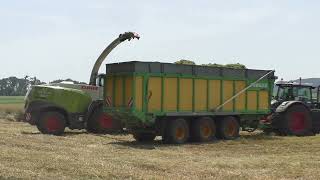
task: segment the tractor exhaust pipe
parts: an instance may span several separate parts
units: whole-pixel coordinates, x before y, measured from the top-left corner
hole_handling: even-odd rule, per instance
[[[132,39],[140,39],[140,37],[137,33],[131,32],[126,32],[124,33],[119,35],[119,37],[113,41],[113,42],[108,45],[98,58],[95,63],[92,70],[90,78],[89,85],[96,85],[96,77],[97,79],[99,69],[102,63],[111,51],[117,46],[121,43],[127,40],[129,41]]]

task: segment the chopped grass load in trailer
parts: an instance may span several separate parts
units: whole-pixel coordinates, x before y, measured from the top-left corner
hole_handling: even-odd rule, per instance
[[[135,61],[121,63],[107,64],[106,69],[105,90],[104,97],[106,101],[104,111],[111,116],[114,120],[121,121],[124,125],[133,135],[136,140],[141,141],[148,141],[152,140],[157,136],[162,136],[163,142],[174,143],[184,143],[189,140],[198,141],[208,141],[215,137],[226,139],[233,139],[239,136],[239,131],[240,127],[244,130],[251,130],[258,127],[260,118],[270,113],[270,104],[273,88],[275,78],[274,71],[262,70],[238,69],[211,67],[192,65],[184,65],[155,62],[140,62]]]

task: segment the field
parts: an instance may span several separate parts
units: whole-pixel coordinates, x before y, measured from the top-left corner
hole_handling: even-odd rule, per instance
[[[298,137],[287,137],[267,136],[258,132],[253,134],[243,133],[240,139],[232,141],[216,141],[204,144],[188,144],[179,146],[162,144],[159,139],[152,144],[141,144],[134,142],[130,135],[98,135],[88,134],[84,131],[68,131],[65,136],[52,136],[40,134],[36,128],[24,123],[4,120],[0,120],[0,179],[5,178],[14,179],[18,178],[25,179],[139,179],[265,179],[318,179],[320,170],[320,136]]]
[[[145,144],[136,143],[130,135],[99,135],[89,134],[84,131],[67,131],[66,135],[58,137],[40,134],[35,127],[22,122],[16,122],[16,114],[21,114],[23,105],[23,97],[0,97],[0,114],[4,115],[0,120],[0,179],[100,179],[318,179],[320,170],[320,136],[298,137],[290,137],[268,136],[260,132],[251,133],[243,133],[240,139],[232,141],[218,141],[202,144],[188,144],[179,146],[162,144],[159,138],[153,143]]]
[[[0,110],[1,112],[5,112],[12,113],[17,112],[22,110],[24,101],[24,97],[22,96],[0,96]]]

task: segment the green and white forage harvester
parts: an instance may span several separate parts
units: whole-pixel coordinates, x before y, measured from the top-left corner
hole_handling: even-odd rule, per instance
[[[103,113],[104,93],[104,86],[105,74],[98,74],[98,71],[102,63],[109,53],[119,44],[127,40],[136,39],[140,38],[137,33],[129,32],[121,34],[111,43],[106,48],[98,58],[94,65],[91,73],[89,85],[83,84],[57,83],[45,85],[36,85],[31,87],[27,93],[25,99],[25,120],[32,125],[36,125],[40,132],[47,134],[62,135],[66,127],[73,129],[86,129],[90,132],[97,133],[105,133],[117,130],[121,130],[121,123],[114,121],[105,113]]]

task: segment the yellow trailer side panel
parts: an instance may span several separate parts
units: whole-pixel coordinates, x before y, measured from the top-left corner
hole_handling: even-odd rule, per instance
[[[124,91],[123,86],[123,77],[119,76],[117,78],[116,76],[115,83],[115,106],[118,107],[122,106],[123,104],[123,89]]]
[[[161,84],[161,78],[159,77],[151,77],[149,78],[148,87],[148,94],[147,92],[148,97],[150,97],[148,101],[148,111],[150,112],[157,111],[161,111],[161,89],[162,91]]]
[[[257,109],[257,92],[255,91],[248,91],[247,100],[248,110],[251,111],[256,111]]]
[[[132,80],[133,80],[132,76],[129,76],[125,78],[125,102],[126,104],[124,105],[128,105],[129,102],[132,97]]]
[[[163,105],[164,111],[176,111],[177,109],[177,78],[165,78],[164,81],[164,90]]]
[[[229,99],[233,96],[233,81],[225,80],[223,82],[223,102],[227,101]],[[226,104],[223,106],[223,110],[228,111],[232,111],[233,109],[233,101],[230,101],[230,102]]]
[[[111,102],[113,98],[113,76],[107,76],[106,80],[105,91],[105,95],[111,98]]]
[[[193,92],[192,85],[192,79],[181,78],[180,81],[180,90],[179,95],[180,93],[179,102],[179,107],[180,111],[192,111],[192,96]]]
[[[245,109],[245,92],[244,92],[238,96],[235,100],[235,107],[236,111],[246,110]],[[235,92],[237,93],[244,89],[246,86],[245,81],[235,81]]]
[[[203,111],[207,109],[207,80],[200,79],[196,79],[195,82],[195,111]]]
[[[269,95],[268,91],[264,91],[266,90],[263,91],[259,91],[259,110],[268,110],[269,108]]]
[[[143,97],[143,78],[140,76],[139,76],[135,78],[135,106],[137,110],[142,111],[142,107],[143,103],[142,99]]]
[[[209,109],[211,109],[215,108],[221,104],[221,81],[219,80],[209,80],[209,91],[210,89],[209,96]]]

